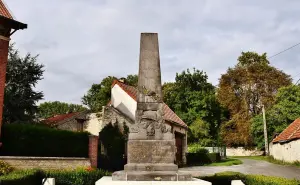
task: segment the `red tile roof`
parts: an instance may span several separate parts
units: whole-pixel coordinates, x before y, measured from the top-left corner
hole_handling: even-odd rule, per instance
[[[80,113],[81,112],[75,112],[71,113],[58,115],[45,119],[43,122],[47,124],[56,124],[67,119],[71,118],[76,115]]]
[[[1,15],[7,18],[12,19],[13,19],[13,18],[7,7],[5,5],[3,1],[4,0],[0,0],[0,15]]]
[[[164,118],[168,121],[175,123],[179,125],[187,128],[187,125],[172,111],[169,107],[169,106],[164,103],[163,107],[164,113]],[[135,87],[127,85],[117,80],[115,80],[112,85],[112,87],[116,84],[120,87],[132,98],[136,101],[137,101],[137,89]]]
[[[300,139],[300,118],[297,119],[292,123],[282,132],[275,138],[274,138],[272,142],[274,143],[279,142],[285,142],[297,139]]]

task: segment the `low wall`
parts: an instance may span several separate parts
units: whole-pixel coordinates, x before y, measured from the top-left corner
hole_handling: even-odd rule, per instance
[[[278,160],[282,160],[286,162],[293,162],[300,161],[300,140],[296,140],[287,143],[279,144],[281,143],[270,144],[269,148],[270,150],[270,155],[274,157],[274,158]]]
[[[239,147],[235,148],[226,148],[226,156],[258,156],[263,155],[264,152],[256,149],[250,150],[244,149],[244,147]]]
[[[90,161],[88,158],[84,158],[54,157],[25,157],[19,156],[21,157],[9,156],[0,156],[0,161],[4,161],[8,163],[12,166],[18,169],[30,169],[34,168],[47,169],[74,169],[80,167],[90,167],[91,165]]]

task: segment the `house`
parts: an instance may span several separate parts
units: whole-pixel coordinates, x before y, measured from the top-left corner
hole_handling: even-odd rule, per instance
[[[300,118],[298,118],[292,123],[282,132],[277,136],[274,138],[270,144],[270,153],[274,158],[278,160],[282,160],[286,162],[293,162],[300,161]]]
[[[84,124],[87,119],[86,120],[86,116],[87,112],[85,111],[81,112],[74,112],[65,114],[57,115],[54,116],[46,119],[42,121],[45,124],[51,127],[63,130],[78,131],[85,131],[85,126]]]
[[[107,106],[103,106],[102,112],[94,113],[83,112],[58,115],[51,118],[46,119],[44,122],[51,125],[56,128],[61,129],[75,131],[87,131],[93,135],[97,135],[98,137],[100,131],[107,125],[111,123],[113,125],[117,124],[121,131],[122,132],[125,124],[129,128],[135,121],[135,114],[137,107],[137,90],[135,87],[124,84],[122,81],[115,80],[112,85],[111,94],[111,99]],[[175,138],[177,151],[176,152],[176,162],[179,164],[186,164],[187,142],[187,134],[188,128],[186,124],[164,103],[163,105],[165,124],[170,125]],[[105,148],[101,147],[101,152],[105,152]]]
[[[135,114],[137,107],[137,90],[135,87],[124,84],[122,81],[115,80],[112,85],[111,96],[111,100],[108,105],[104,107],[102,121],[104,125],[111,123],[115,123],[122,124],[118,127],[120,128],[124,127],[122,125],[124,122],[128,127],[133,124],[134,124],[135,120]],[[163,107],[165,123],[171,126],[172,133],[173,133],[175,138],[177,151],[176,152],[176,159],[177,163],[186,164],[187,142],[187,137],[188,127],[164,102]]]

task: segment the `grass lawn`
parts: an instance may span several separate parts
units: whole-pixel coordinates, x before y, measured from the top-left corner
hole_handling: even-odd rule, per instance
[[[295,163],[290,163],[279,160],[274,159],[273,157],[267,156],[233,156],[235,157],[231,157],[231,159],[241,158],[252,159],[257,160],[261,160],[276,164],[282,165],[286,165],[300,167],[300,161],[294,162]]]
[[[229,166],[242,164],[243,162],[240,160],[238,159],[229,158],[225,159],[219,162],[215,162],[210,164],[205,164],[202,166]]]

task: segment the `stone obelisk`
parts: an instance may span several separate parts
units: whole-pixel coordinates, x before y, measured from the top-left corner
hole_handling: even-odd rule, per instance
[[[170,126],[165,124],[164,120],[161,76],[158,37],[157,33],[141,33],[140,48],[139,69],[138,82],[137,109],[135,115],[135,123],[129,127],[127,162],[123,171],[113,173],[113,180],[142,181],[149,181],[162,180],[167,181],[190,180],[192,176],[178,173],[178,166],[174,164],[176,148],[175,145],[175,139]]]

